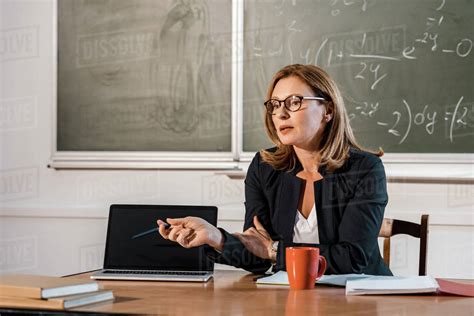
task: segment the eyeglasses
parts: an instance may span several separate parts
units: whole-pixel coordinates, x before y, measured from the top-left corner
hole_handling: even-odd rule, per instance
[[[303,100],[315,100],[326,101],[326,99],[319,97],[304,96],[294,95],[289,95],[286,99],[282,100],[275,99],[271,99],[263,103],[264,104],[268,113],[273,115],[276,114],[276,110],[281,106],[281,103],[283,103],[286,109],[291,112],[295,112],[300,110]]]

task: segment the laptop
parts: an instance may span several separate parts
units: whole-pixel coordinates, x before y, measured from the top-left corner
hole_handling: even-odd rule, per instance
[[[199,217],[216,226],[217,222],[217,206],[188,206],[166,205],[111,205],[109,215],[104,262],[104,268],[91,276],[92,279],[176,281],[206,282],[213,276],[214,262],[205,255],[203,246],[187,249],[177,243],[164,239],[157,231],[147,234],[142,234],[157,227],[156,219],[177,218],[189,216]]]

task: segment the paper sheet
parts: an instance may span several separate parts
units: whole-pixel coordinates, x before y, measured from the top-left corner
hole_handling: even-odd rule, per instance
[[[316,284],[322,284],[338,286],[342,286],[342,287],[346,286],[346,282],[349,280],[357,280],[372,277],[371,275],[359,274],[344,274],[340,275],[324,275],[321,279],[316,282]],[[275,285],[289,285],[288,276],[287,271],[278,271],[278,272],[270,276],[263,278],[258,279],[256,283],[258,284]]]

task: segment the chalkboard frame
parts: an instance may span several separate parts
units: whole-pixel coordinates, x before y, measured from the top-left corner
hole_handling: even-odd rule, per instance
[[[236,87],[235,80],[232,79],[232,99],[231,128],[232,132],[231,143],[231,150],[226,152],[188,152],[182,151],[178,152],[166,151],[155,152],[149,151],[72,151],[58,150],[58,104],[57,100],[58,64],[58,0],[53,0],[53,30],[52,34],[53,42],[52,53],[53,76],[52,85],[54,108],[52,115],[53,128],[52,135],[52,152],[49,167],[56,169],[182,169],[233,170],[237,168],[237,159],[236,155],[238,139],[236,129],[237,111],[233,110],[236,108]],[[234,16],[237,14],[236,8],[237,2],[232,1],[232,30],[236,29],[235,23],[239,20]],[[233,53],[232,60],[232,78],[236,77],[237,65],[235,58],[236,54]],[[235,47],[236,37],[233,31],[232,47]]]
[[[54,108],[52,120],[53,124],[52,135],[52,152],[49,167],[56,169],[172,169],[237,170],[245,170],[255,153],[243,151],[243,63],[244,53],[243,48],[244,42],[243,37],[244,25],[243,21],[244,7],[244,0],[232,0],[232,7],[232,112],[231,116],[232,126],[232,148],[230,152],[221,153],[211,152],[168,152],[92,151],[57,151],[57,77],[58,57],[57,53],[58,45],[58,13],[57,0],[55,0],[53,6],[53,52],[52,56],[53,74],[53,96]],[[398,176],[409,178],[428,179],[442,178],[447,179],[463,179],[474,180],[472,165],[474,158],[474,154],[445,154],[429,153],[425,154],[409,153],[389,153],[382,158],[386,166],[391,164],[396,167],[411,166],[428,166],[428,168],[421,168],[419,172],[404,175],[398,171]],[[440,176],[439,168],[443,169]],[[387,171],[388,177],[392,176]]]

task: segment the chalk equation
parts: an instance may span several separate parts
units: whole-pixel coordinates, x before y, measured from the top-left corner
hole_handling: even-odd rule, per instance
[[[382,119],[377,117],[378,111],[385,106],[382,101],[374,102],[369,102],[365,101],[355,107],[355,111],[348,114],[351,121],[359,117],[363,117],[368,119],[385,128],[387,133],[399,139],[398,144],[404,143],[407,139],[415,126],[422,126],[427,135],[433,135],[435,131],[436,126],[440,125],[444,126],[445,135],[452,144],[456,136],[464,136],[464,132],[468,131],[474,127],[474,103],[468,103],[464,102],[464,96],[461,96],[454,105],[441,106],[446,110],[442,112],[438,111],[440,107],[428,104],[423,105],[421,110],[417,110],[419,106],[410,105],[409,101],[404,99],[400,100],[400,109],[392,111],[388,118]]]
[[[425,22],[425,28],[422,34],[414,40],[416,42],[409,46],[405,47],[402,53],[404,58],[409,59],[417,59],[416,50],[424,47],[428,47],[433,52],[440,50],[442,53],[455,54],[459,57],[464,58],[468,56],[472,51],[473,43],[472,39],[468,38],[462,38],[456,41],[450,46],[441,48],[439,44],[441,40],[440,31],[441,33],[445,19],[442,10],[445,6],[447,0],[442,0],[439,6],[434,9],[435,14],[431,16],[427,16]]]

